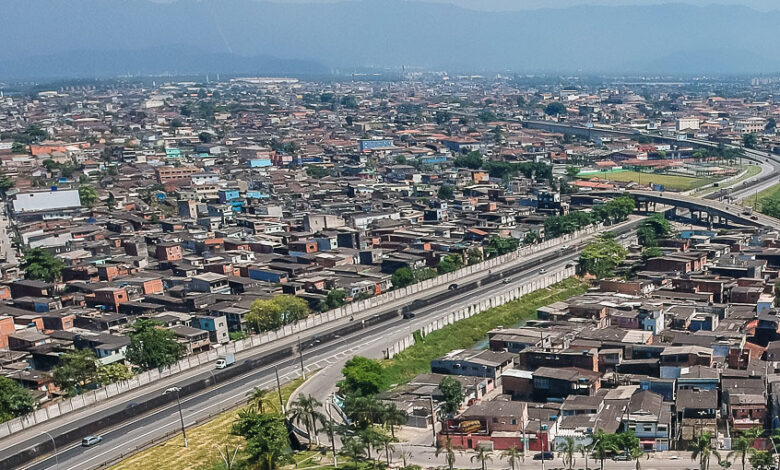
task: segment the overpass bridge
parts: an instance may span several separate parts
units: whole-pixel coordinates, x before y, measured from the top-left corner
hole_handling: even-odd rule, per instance
[[[655,206],[657,204],[672,206],[670,218],[682,218],[683,216],[677,209],[683,209],[689,211],[692,220],[712,226],[728,227],[732,225],[740,225],[756,227],[765,227],[780,229],[780,220],[744,208],[740,206],[715,200],[699,198],[676,193],[632,190],[624,191],[595,191],[591,193],[595,196],[614,197],[629,195],[633,196],[639,208],[649,210],[651,205]]]

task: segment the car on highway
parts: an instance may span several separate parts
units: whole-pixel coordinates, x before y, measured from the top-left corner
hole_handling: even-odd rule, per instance
[[[450,291],[455,290],[458,288],[458,285],[454,283],[448,286],[448,288]]]
[[[88,436],[82,439],[82,444],[80,444],[84,447],[90,447],[99,443],[103,441],[101,436]]]
[[[538,271],[539,274],[544,274],[548,271],[544,268],[543,268]]]
[[[538,453],[533,456],[533,460],[553,460],[555,455],[551,452],[541,452],[539,453]]]
[[[504,284],[509,284],[511,281],[511,279],[507,278],[504,279],[503,278],[501,282]]]
[[[416,315],[415,313],[411,312],[404,312],[403,315],[403,319],[411,319],[415,317]]]

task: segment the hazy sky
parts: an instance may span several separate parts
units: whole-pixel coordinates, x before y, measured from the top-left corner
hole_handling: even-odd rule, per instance
[[[744,6],[763,11],[780,9],[780,2],[776,0],[673,0],[538,0],[406,0],[410,1],[421,1],[454,4],[465,8],[490,11],[534,9],[543,8],[564,8],[579,5],[653,5],[673,3],[678,3],[698,5],[723,4]],[[328,2],[337,2],[346,0],[270,0],[275,2],[284,3],[292,2],[299,3]],[[156,0],[160,1],[175,1],[173,0]]]

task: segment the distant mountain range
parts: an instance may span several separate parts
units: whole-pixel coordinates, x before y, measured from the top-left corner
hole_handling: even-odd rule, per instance
[[[472,11],[448,4],[383,0],[306,4],[267,3],[251,0],[181,0],[165,3],[142,0],[0,0],[0,79],[47,77],[86,77],[125,74],[190,73],[319,74],[337,70],[348,73],[356,68],[394,68],[486,72],[526,72],[686,74],[751,74],[780,72],[780,51],[777,47],[778,11],[761,12],[738,6],[719,5],[591,6],[506,12]]]

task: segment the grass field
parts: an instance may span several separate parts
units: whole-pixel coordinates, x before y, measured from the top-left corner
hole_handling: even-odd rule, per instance
[[[243,445],[243,438],[230,435],[230,429],[241,407],[221,414],[211,420],[187,430],[189,448],[184,448],[181,434],[145,450],[110,467],[111,470],[156,469],[206,469],[219,468],[212,465],[215,460],[219,459],[219,453],[215,447],[220,445],[224,449],[225,443],[230,443],[231,452],[237,444]],[[271,412],[280,412],[276,389],[269,393],[267,402],[264,406],[265,410]],[[282,386],[282,394],[285,404],[292,392],[302,384],[303,380],[299,378]]]
[[[737,179],[724,184],[725,187],[732,187],[738,184],[747,179],[755,176],[761,172],[761,167],[757,165],[753,166],[746,166],[746,173],[742,175]],[[722,189],[719,187],[710,187],[695,192],[694,195],[699,196],[703,196]]]
[[[719,178],[698,178],[682,176],[650,173],[641,173],[634,171],[617,171],[619,172],[597,173],[578,176],[579,179],[589,179],[595,177],[616,182],[637,182],[643,185],[654,184],[662,184],[667,188],[685,191],[703,186],[719,180]]]
[[[756,202],[762,199],[767,198],[780,198],[780,184],[776,184],[765,190],[758,193],[757,195],[753,194],[745,197],[743,200],[744,205],[752,207],[756,207]]]
[[[538,308],[585,292],[587,288],[586,284],[574,278],[569,278],[548,288],[535,291],[517,300],[489,310],[447,326],[428,335],[424,338],[417,337],[414,345],[400,353],[390,360],[383,361],[383,384],[385,388],[405,383],[412,379],[416,375],[430,371],[430,361],[454,349],[471,348],[479,341],[484,339],[489,331],[499,326],[509,327],[523,320],[535,318]]]

